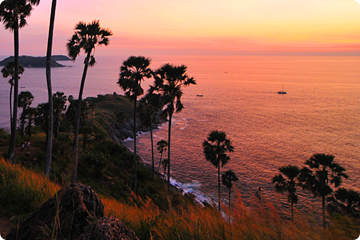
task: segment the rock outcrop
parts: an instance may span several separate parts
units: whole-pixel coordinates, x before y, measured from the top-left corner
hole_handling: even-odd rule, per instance
[[[81,237],[82,240],[91,239],[138,239],[131,230],[126,229],[126,227],[115,218],[103,218],[104,214],[104,207],[98,195],[89,186],[73,183],[60,190],[51,198],[21,222],[18,228],[13,228],[6,237],[6,240],[18,240],[53,239],[56,235],[56,239],[78,239]],[[127,238],[116,238],[115,234],[119,234],[119,236],[130,236]],[[91,233],[87,232],[90,227]],[[95,238],[92,236],[98,236]]]
[[[138,240],[138,239],[134,232],[126,227],[119,219],[112,217],[105,217],[107,218],[103,218],[96,222],[92,229],[85,233],[81,235],[80,240]]]

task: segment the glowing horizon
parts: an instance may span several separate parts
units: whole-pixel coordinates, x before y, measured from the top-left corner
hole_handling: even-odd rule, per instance
[[[360,26],[360,4],[354,0],[318,0],[314,1],[286,0],[226,0],[221,2],[213,0],[183,0],[165,1],[157,0],[151,1],[116,2],[109,0],[100,1],[88,0],[80,0],[74,1],[64,0],[58,2],[57,6],[53,52],[57,54],[66,54],[65,44],[68,38],[72,35],[75,24],[81,21],[89,22],[95,19],[100,20],[101,26],[112,30],[114,34],[110,39],[110,46],[98,49],[98,53],[127,55],[134,54],[215,54],[213,55],[271,52],[345,52],[352,53],[359,52]],[[35,7],[31,15],[27,20],[29,25],[20,30],[20,55],[45,55],[51,1],[41,1],[39,6]],[[0,55],[9,55],[13,54],[12,34],[1,26],[0,31]]]

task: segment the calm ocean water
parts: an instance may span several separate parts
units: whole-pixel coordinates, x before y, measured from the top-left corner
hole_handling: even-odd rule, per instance
[[[286,197],[274,193],[271,178],[276,174],[279,167],[289,164],[301,166],[313,153],[325,153],[334,155],[336,160],[347,169],[350,180],[345,180],[344,185],[359,191],[360,155],[360,59],[356,57],[254,56],[211,57],[186,56],[153,57],[153,69],[167,62],[188,65],[188,74],[196,79],[197,85],[184,88],[183,102],[185,109],[180,113],[174,115],[174,124],[172,130],[172,174],[173,182],[179,184],[185,190],[193,193],[203,200],[217,199],[216,192],[217,183],[216,170],[203,156],[202,143],[210,132],[214,130],[225,131],[235,147],[235,152],[230,154],[231,160],[221,171],[232,169],[240,180],[234,184],[245,202],[251,200],[257,188],[262,187],[264,195],[273,202],[286,203]],[[125,57],[98,57],[96,67],[89,69],[84,92],[85,97],[116,92],[123,93],[116,84],[120,66]],[[62,91],[77,98],[82,70],[82,57],[76,63],[62,62],[72,67],[52,69],[53,91]],[[35,95],[34,105],[46,101],[45,69],[26,69],[20,81],[21,90],[31,91]],[[5,81],[0,81],[0,127],[8,127],[8,100],[9,84]],[[138,148],[144,160],[151,161],[149,134],[144,132],[139,139]],[[297,208],[311,207],[320,208],[320,202],[311,198],[311,196],[300,191],[301,196]],[[163,124],[155,133],[154,142],[167,138],[167,124]],[[227,190],[222,188],[222,197],[225,203],[227,198]],[[289,93],[283,96],[276,93],[283,88]],[[134,144],[129,140],[126,144],[130,149]],[[142,85],[146,88],[152,81],[147,81]],[[161,155],[157,154],[156,159]]]

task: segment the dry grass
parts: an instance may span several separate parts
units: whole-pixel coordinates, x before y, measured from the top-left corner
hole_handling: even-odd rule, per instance
[[[359,236],[360,230],[359,224],[348,218],[340,216],[333,218],[329,229],[325,230],[314,220],[313,216],[297,212],[293,223],[289,220],[282,218],[272,204],[264,199],[259,202],[254,195],[253,206],[245,207],[238,192],[231,211],[223,205],[224,215],[220,214],[214,207],[205,207],[190,204],[178,207],[172,207],[167,211],[162,211],[149,199],[140,199],[135,196],[131,196],[134,200],[129,204],[117,201],[108,197],[100,196],[105,207],[105,215],[117,217],[136,233],[139,239],[157,239],[161,240],[176,239],[258,239],[355,239]],[[39,206],[58,191],[60,187],[41,175],[17,165],[12,165],[0,158],[0,207],[19,214],[29,213]]]

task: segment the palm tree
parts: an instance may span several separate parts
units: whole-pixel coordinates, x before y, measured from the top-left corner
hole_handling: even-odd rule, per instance
[[[168,180],[167,178],[168,186],[168,195],[170,192],[170,180],[171,158],[170,159],[171,152],[171,131],[172,117],[175,112],[180,112],[184,107],[181,102],[181,98],[183,94],[182,90],[182,86],[188,86],[196,83],[193,77],[189,77],[186,73],[187,67],[183,65],[179,66],[174,66],[170,64],[165,64],[155,72],[154,76],[155,80],[155,85],[149,89],[152,91],[156,91],[160,93],[162,97],[162,102],[164,106],[163,114],[169,117],[168,138]]]
[[[164,176],[166,180],[166,170],[168,166],[168,159],[163,159],[161,162],[162,166],[163,164],[164,172]]]
[[[287,166],[281,167],[279,168],[280,174],[274,176],[271,183],[275,184],[275,190],[280,193],[282,193],[286,192],[288,195],[288,201],[291,205],[291,218],[293,222],[294,211],[293,210],[293,205],[297,203],[299,201],[298,200],[296,185],[298,185],[297,179],[300,173],[300,169],[296,166],[289,165]],[[283,175],[285,175],[285,179]]]
[[[10,85],[9,101],[10,109],[10,123],[12,123],[12,95],[14,83],[15,75],[15,62],[11,61],[6,64],[5,67],[3,67],[1,71],[3,78],[11,77],[8,82]],[[24,70],[24,69],[20,64],[18,70],[18,75],[23,74]],[[18,78],[19,79],[20,79],[19,75]]]
[[[314,195],[322,198],[322,209],[323,225],[324,229],[326,228],[325,213],[325,202],[326,196],[330,195],[333,191],[331,184],[338,188],[342,182],[342,178],[348,178],[348,175],[343,172],[347,171],[341,166],[337,163],[334,162],[334,156],[325,154],[314,154],[310,159],[305,162],[306,166],[302,169],[300,173],[299,180],[303,183],[303,187],[313,192]]]
[[[349,215],[353,217],[360,217],[360,192],[350,189],[340,188],[336,190],[335,194],[327,199],[330,203],[327,207],[330,211],[335,212],[333,211],[338,212],[340,213]]]
[[[8,156],[11,164],[14,160],[14,155],[16,140],[17,105],[18,105],[18,89],[19,57],[19,28],[26,26],[26,19],[30,14],[32,10],[33,6],[38,5],[41,0],[3,0],[0,5],[0,22],[3,22],[5,26],[5,29],[8,29],[14,33],[14,60],[15,64],[14,85],[14,103],[13,115],[11,125],[11,132]]]
[[[31,128],[33,120],[36,114],[36,110],[38,109],[30,107],[27,110],[28,126],[28,134],[31,139]]]
[[[220,165],[223,166],[230,160],[230,157],[225,154],[228,152],[232,152],[234,151],[234,147],[232,145],[230,140],[226,138],[226,133],[221,131],[212,131],[207,138],[208,139],[203,142],[203,147],[204,153],[206,160],[210,161],[218,170],[218,207],[220,212],[220,203],[221,199],[220,190]]]
[[[152,159],[152,172],[154,177],[155,172],[154,165],[154,156],[153,141],[153,137],[152,124],[154,124],[155,123],[157,119],[157,115],[161,108],[162,107],[161,102],[161,96],[158,94],[156,94],[149,92],[144,97],[140,99],[138,109],[137,109],[139,113],[139,118],[142,124],[145,126],[150,128],[151,147]]]
[[[236,175],[232,170],[227,170],[222,176],[222,181],[223,185],[224,185],[228,188],[229,192],[229,210],[231,205],[231,200],[230,196],[231,192],[231,187],[232,189],[233,183],[231,182],[237,181],[239,180]]]
[[[160,158],[159,162],[158,171],[160,170],[160,165],[162,162],[162,160],[163,152],[167,150],[168,143],[166,142],[168,141],[162,140],[158,141],[157,144],[158,148],[157,149],[161,155]]]
[[[54,125],[53,120],[53,98],[51,80],[51,58],[52,50],[53,36],[54,26],[56,7],[56,0],[52,0],[52,5],[51,9],[50,18],[48,38],[47,48],[46,61],[46,79],[48,91],[49,114],[47,134],[47,147],[45,163],[44,173],[45,177],[46,175],[49,179],[51,167],[52,151],[52,145],[53,129]]]
[[[20,131],[22,136],[24,135],[25,119],[26,119],[27,111],[28,107],[31,105],[34,98],[34,96],[28,91],[22,91],[18,96],[18,107],[23,109],[22,112],[20,122],[21,122],[20,126]]]
[[[118,83],[120,87],[124,90],[126,95],[131,98],[134,102],[134,114],[133,118],[134,124],[133,132],[134,138],[134,170],[132,190],[136,193],[137,171],[137,162],[136,157],[137,159],[136,140],[136,115],[137,97],[143,95],[143,90],[141,86],[141,82],[146,78],[150,78],[152,75],[152,71],[149,67],[151,60],[142,56],[131,56],[126,60],[124,62],[120,69],[120,77]]]
[[[79,130],[81,107],[82,97],[87,71],[89,66],[91,67],[95,65],[96,61],[95,60],[94,53],[96,45],[98,46],[103,45],[107,46],[109,42],[108,36],[111,36],[112,34],[110,30],[101,28],[98,20],[95,20],[88,24],[81,22],[78,23],[75,28],[75,32],[71,39],[68,41],[67,46],[68,55],[74,62],[82,49],[86,54],[80,88],[76,111],[76,117],[74,137],[74,163],[72,177],[72,182],[77,182],[78,153],[79,134]]]
[[[54,133],[54,138],[57,138],[59,135],[60,126],[61,116],[64,111],[66,111],[67,105],[66,107],[67,98],[64,94],[63,92],[57,92],[52,96],[53,108],[53,113],[54,119],[53,123]]]

